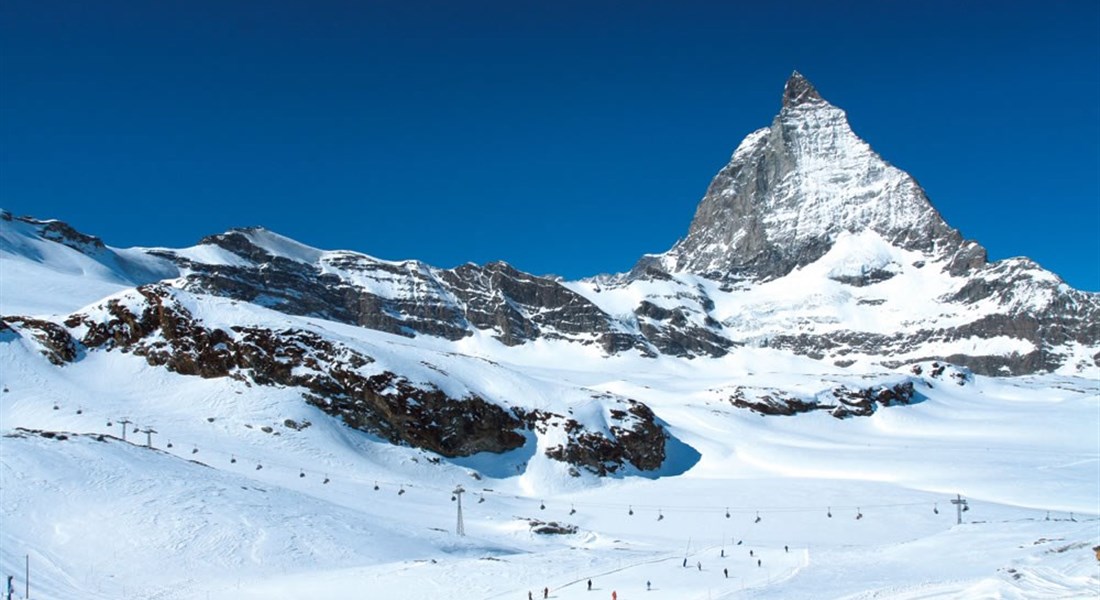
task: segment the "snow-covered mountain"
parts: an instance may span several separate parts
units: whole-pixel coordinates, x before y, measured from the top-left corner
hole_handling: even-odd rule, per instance
[[[438,585],[460,574],[477,582],[462,598],[517,596],[535,577],[551,577],[564,598],[584,573],[623,585],[682,555],[683,536],[710,540],[687,553],[705,557],[743,537],[778,570],[734,568],[739,586],[760,597],[848,597],[857,591],[896,597],[967,596],[986,588],[1021,597],[1078,593],[1100,583],[1084,562],[1052,556],[1100,542],[1075,520],[1038,522],[1035,513],[1100,515],[1098,391],[1100,376],[1100,295],[1077,291],[1026,258],[987,263],[985,251],[946,224],[911,177],[885,162],[851,131],[844,115],[797,72],[787,82],[779,116],[743,141],[709,187],[684,238],[665,254],[644,256],[632,272],[571,282],[524,273],[502,262],[447,269],[307,246],[263,228],[234,229],[185,248],[115,248],[64,223],[0,212],[0,420],[3,449],[0,569],[13,574],[27,553],[46,568],[44,597],[194,597],[204,590],[225,598],[298,596],[355,597],[364,577],[395,598],[438,597]],[[989,557],[980,568],[1013,569],[1003,576],[959,568],[946,578],[917,571],[901,585],[883,573],[848,584],[816,565],[818,553],[856,573],[883,543],[904,562],[921,553],[909,540],[941,550],[969,530]],[[1012,529],[947,530],[937,509],[914,517],[896,507],[939,505],[947,491],[966,493]],[[678,572],[665,574],[651,597],[708,597],[711,587]],[[723,509],[723,526],[735,515],[788,515],[784,523],[717,534],[709,516]],[[458,484],[466,485],[471,541],[454,539],[452,502],[436,504]],[[861,533],[822,526],[812,519],[837,510],[878,519]],[[150,534],[129,533],[108,559],[94,541],[137,526]],[[638,526],[634,510],[681,523],[662,533]],[[123,443],[122,421],[140,428],[145,448]],[[565,536],[558,542],[528,532],[553,530]],[[720,597],[741,597],[723,577]],[[514,561],[511,574],[486,561]],[[1027,552],[998,549],[1003,538]],[[1052,536],[1070,540],[1046,553]]]
[[[1100,296],[1071,289],[1056,276],[1023,257],[988,264],[985,250],[946,224],[912,177],[887,163],[851,131],[843,111],[826,102],[802,75],[794,73],[785,86],[782,108],[770,127],[749,134],[711,184],[685,237],[665,254],[644,256],[630,274],[569,283],[523,273],[502,262],[440,270],[416,261],[391,262],[354,252],[316,250],[261,228],[238,229],[205,238],[190,249],[111,249],[61,223],[4,217],[7,269],[18,276],[32,263],[72,275],[53,297],[92,300],[111,286],[170,280],[175,288],[250,302],[289,314],[317,317],[410,337],[425,335],[456,341],[484,332],[510,347],[542,339],[598,346],[605,354],[634,353],[687,357],[720,356],[737,347],[765,345],[840,364],[896,366],[917,360],[940,359],[964,365],[979,373],[999,375],[1057,371],[1080,373],[1096,367],[1100,354]],[[9,302],[6,314],[27,312]],[[65,256],[50,248],[58,243],[68,247]]]

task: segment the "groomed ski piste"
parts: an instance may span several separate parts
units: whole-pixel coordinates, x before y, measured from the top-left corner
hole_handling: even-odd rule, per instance
[[[241,381],[180,376],[120,352],[93,353],[58,371],[29,340],[8,332],[0,347],[3,368],[2,519],[0,570],[15,577],[18,598],[29,560],[32,598],[526,598],[528,593],[559,598],[816,598],[1090,598],[1100,592],[1100,568],[1092,548],[1100,543],[1100,406],[1095,378],[1052,375],[1014,378],[893,374],[922,384],[917,404],[880,409],[871,417],[838,420],[824,411],[790,417],[763,416],[730,406],[720,391],[734,381],[794,390],[869,376],[761,349],[745,349],[723,359],[684,361],[627,357],[595,359],[573,345],[540,343],[506,350],[487,338],[454,345],[299,319],[329,330],[389,363],[436,364],[470,382],[485,378],[556,408],[573,402],[572,388],[628,395],[650,404],[674,437],[662,470],[601,479],[585,473],[575,478],[530,443],[513,453],[447,460],[416,449],[395,446],[346,426],[303,402],[297,390],[253,386]],[[576,526],[575,534],[537,534],[529,524],[534,520]],[[285,315],[239,304],[251,322],[289,319]],[[212,298],[206,320],[232,303]],[[459,484],[465,536],[456,534]],[[968,502],[957,525],[956,493]]]

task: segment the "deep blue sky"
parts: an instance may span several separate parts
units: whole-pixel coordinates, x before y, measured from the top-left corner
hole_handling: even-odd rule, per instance
[[[1100,290],[1100,2],[1070,2],[551,2],[401,1],[325,2],[6,0],[0,4],[0,206],[19,214],[61,219],[114,245],[185,246],[234,226],[261,225],[321,248],[359,250],[386,259],[417,258],[440,267],[502,259],[526,271],[576,277],[627,270],[642,253],[664,251],[684,234],[710,179],[746,134],[768,124],[778,110],[783,83],[793,68],[805,74],[829,101],[847,110],[854,129],[888,160],[917,177],[948,222],[988,248],[993,259],[1027,254],[1081,289]]]

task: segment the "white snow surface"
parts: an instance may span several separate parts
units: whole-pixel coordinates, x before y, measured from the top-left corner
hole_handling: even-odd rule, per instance
[[[29,556],[32,598],[400,598],[521,598],[547,590],[552,598],[734,598],[1088,598],[1100,591],[1100,573],[1091,547],[1100,544],[1100,400],[1096,379],[1055,375],[993,379],[950,368],[943,373],[848,369],[763,348],[744,347],[721,359],[649,359],[633,354],[604,357],[591,348],[560,341],[506,348],[486,334],[452,343],[435,338],[405,338],[319,320],[294,317],[227,299],[177,292],[177,299],[209,328],[240,324],[312,330],[375,358],[366,370],[388,369],[459,396],[472,391],[494,402],[568,413],[597,430],[620,397],[646,402],[674,437],[666,464],[656,473],[574,477],[542,452],[560,439],[530,432],[527,445],[510,453],[451,460],[388,443],[347,427],[304,402],[300,390],[255,386],[233,378],[205,379],[174,374],[125,352],[90,351],[63,368],[48,363],[34,339],[18,326],[0,334],[0,572],[15,575],[19,598]],[[810,399],[836,386],[913,381],[920,402],[841,421],[822,411],[793,417],[763,417],[729,404],[731,389],[740,386],[758,395],[775,388]],[[575,524],[573,535],[532,534],[530,519]],[[462,484],[465,536],[456,536],[456,486]],[[963,494],[970,509],[955,525],[954,494]],[[47,438],[19,428],[65,432],[67,439]],[[113,298],[135,307],[139,296],[123,290]],[[287,419],[311,425],[300,430],[285,425]],[[124,443],[120,419],[132,421]],[[82,309],[94,318],[101,302]]]

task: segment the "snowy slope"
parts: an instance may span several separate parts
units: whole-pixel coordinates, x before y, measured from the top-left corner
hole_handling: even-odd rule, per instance
[[[359,597],[365,586],[386,598],[431,598],[443,593],[462,598],[520,597],[524,590],[550,586],[556,598],[584,597],[584,579],[595,578],[597,590],[636,598],[651,579],[650,597],[874,597],[949,597],[988,594],[1025,598],[1087,597],[1100,583],[1090,549],[1098,540],[1099,401],[1095,381],[1048,377],[1008,380],[922,375],[924,401],[878,412],[868,419],[837,420],[822,412],[791,418],[767,418],[731,407],[721,386],[736,383],[816,391],[828,380],[860,378],[810,361],[784,362],[765,350],[747,350],[725,359],[662,364],[628,357],[606,366],[568,352],[569,348],[525,348],[511,370],[529,382],[560,382],[639,397],[653,407],[675,435],[702,455],[679,476],[604,480],[571,477],[538,453],[437,461],[424,452],[390,445],[340,424],[301,402],[294,390],[270,390],[233,380],[186,377],[150,367],[136,356],[114,352],[96,354],[56,372],[30,341],[20,338],[3,343],[3,521],[0,568],[14,574],[30,553],[37,598],[73,597],[228,598]],[[534,536],[525,519],[558,520],[578,526],[576,535]],[[120,416],[155,430],[154,449],[143,449],[144,434],[120,441]],[[388,360],[418,362],[435,351],[393,342]],[[464,484],[465,538],[453,535],[455,505],[449,491]],[[968,524],[956,528],[949,500],[958,491],[969,499]],[[16,427],[94,434],[60,441],[18,431]],[[361,333],[362,343],[388,345],[384,334]],[[468,360],[454,356],[453,371],[475,370]],[[288,419],[312,425],[298,431],[283,424]]]

